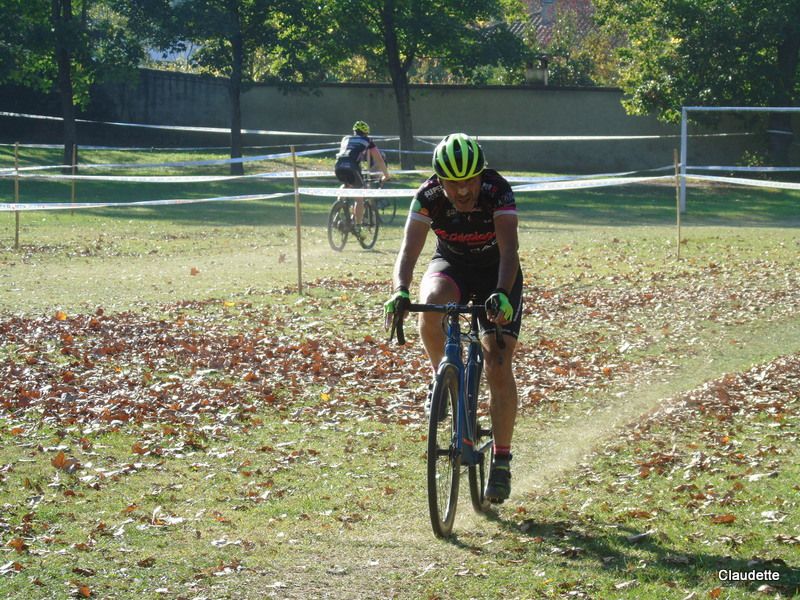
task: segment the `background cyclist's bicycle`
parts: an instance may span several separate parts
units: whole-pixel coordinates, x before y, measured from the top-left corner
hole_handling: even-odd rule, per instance
[[[374,202],[374,198],[365,198],[363,219],[361,226],[356,226],[353,221],[353,210],[355,202],[354,197],[341,196],[334,202],[329,213],[327,233],[330,246],[334,251],[341,251],[344,247],[350,234],[355,236],[362,248],[369,249],[375,245],[380,227],[380,220]]]
[[[379,196],[372,198],[381,225],[386,225],[392,223],[395,218],[397,210],[397,197],[387,197]],[[364,173],[364,187],[367,189],[380,189],[383,185],[380,172],[374,172],[368,171]]]

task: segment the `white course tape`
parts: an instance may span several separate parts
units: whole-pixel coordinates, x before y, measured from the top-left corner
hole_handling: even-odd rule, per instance
[[[792,183],[750,179],[742,178],[736,178],[696,175],[686,175],[687,180],[715,182],[754,187],[763,187],[777,189],[796,190],[800,190],[800,183]]]
[[[716,171],[739,172],[796,172],[800,171],[800,167],[757,167],[735,166],[687,166],[686,169],[692,171]]]
[[[78,123],[83,123],[131,127],[162,130],[200,132],[230,134],[231,128],[200,127],[192,126],[177,126],[101,121],[81,119],[74,119]],[[308,132],[280,131],[253,129],[241,129],[241,133],[246,134],[269,135],[306,136],[337,137],[343,137],[339,134],[332,134]],[[63,117],[6,112],[0,111],[0,117],[14,117],[47,120],[63,121]]]
[[[202,146],[182,147],[142,146],[144,147],[128,146],[113,146],[87,145],[77,144],[78,150],[125,151],[150,152],[163,152],[170,151],[181,152],[185,151],[192,152],[209,152],[213,151],[226,152],[230,150],[230,145],[226,146]],[[27,144],[21,143],[17,144],[5,143],[0,143],[0,147],[8,147],[12,148],[16,146],[20,148],[51,149],[63,149],[65,144]],[[278,145],[248,145],[242,146],[242,149],[257,149],[286,148],[290,144],[280,144]],[[306,144],[291,144],[298,148],[308,146],[319,146],[324,144],[324,142],[313,142]],[[340,145],[336,143],[336,149]]]
[[[416,192],[416,188],[404,188],[400,189],[396,188],[382,189],[342,188],[328,188],[302,187],[298,189],[300,194],[313,196],[330,197],[410,197]]]
[[[279,172],[267,172],[236,176],[215,175],[201,176],[139,176],[107,175],[51,175],[39,173],[22,173],[18,174],[19,179],[66,181],[94,181],[150,183],[200,183],[217,182],[250,179],[291,179],[295,176],[293,171],[281,171]],[[335,176],[335,171],[304,170],[297,172],[297,178],[325,178]],[[397,170],[392,174],[428,174],[428,171],[418,170]],[[17,175],[13,170],[3,169],[0,173],[0,178],[8,178]]]
[[[408,150],[386,149],[380,150],[385,153],[402,154],[412,154],[425,155],[429,155],[432,153],[429,151],[414,151]]]
[[[628,176],[653,171],[665,171],[674,169],[674,166],[670,165],[664,167],[634,171],[583,175],[567,176],[543,176],[535,177],[513,176],[503,176],[506,180],[512,183],[536,183],[562,181],[571,181]]]
[[[659,135],[653,134],[651,135],[570,135],[546,136],[508,136],[486,135],[472,135],[478,142],[491,141],[528,141],[543,142],[566,141],[605,141],[628,140],[639,140],[660,139],[681,138],[680,134],[669,134]],[[754,134],[748,132],[742,133],[733,133],[696,134],[688,137],[724,137],[747,136]],[[421,141],[430,140],[440,140],[445,136],[414,136]]]
[[[649,181],[654,181],[671,179],[674,180],[674,176],[664,175],[666,176],[612,178],[585,180],[559,181],[549,182],[544,182],[536,184],[530,184],[512,187],[514,192],[545,191],[577,189],[586,189],[591,188],[624,185]]]
[[[492,136],[474,135],[480,141],[589,141],[655,139],[680,138],[680,134],[648,135],[636,135],[618,136],[614,135],[600,136]],[[75,119],[79,123],[84,123],[165,130],[230,134],[230,128],[201,127],[197,126],[176,126]],[[341,134],[250,129],[241,129],[242,134],[301,136],[315,136],[341,138]],[[62,117],[0,111],[0,117],[11,117],[63,121]],[[747,132],[723,133],[694,134],[689,137],[714,137],[747,136],[754,134]],[[440,140],[446,135],[421,135],[413,137],[419,141],[430,140]],[[397,140],[396,136],[376,136],[371,139],[384,140]]]
[[[663,176],[639,177],[625,177],[615,178],[545,181],[512,187],[513,192],[547,191],[577,189],[623,185],[649,181],[668,180],[674,180],[674,176],[667,175]],[[309,188],[299,188],[300,193],[306,195],[332,197],[412,197],[416,190],[411,188],[399,189],[368,189],[346,188]]]
[[[20,179],[75,181],[97,181],[149,183],[200,183],[217,182],[248,179],[291,179],[295,174],[291,171],[261,173],[238,176],[132,176],[58,175],[34,174],[19,174]],[[298,171],[298,177],[308,178],[327,177],[335,175],[332,171]],[[0,177],[10,177],[8,173],[0,172]]]
[[[63,202],[45,203],[0,203],[0,212],[54,210],[118,207],[132,207],[178,205],[230,201],[240,201],[261,200],[292,196],[293,192],[285,193],[234,196],[227,196],[197,199],[173,199],[127,202],[70,203]]]
[[[255,162],[292,157],[291,152],[227,159],[217,159],[156,163],[118,163],[96,164],[78,164],[79,169],[110,168],[158,168],[192,166],[205,166]],[[60,169],[72,169],[71,165],[46,165],[40,166],[19,167],[19,172]],[[298,152],[294,156],[304,156],[332,152],[334,148],[321,149]],[[7,177],[15,171],[9,168],[0,171],[0,177]]]

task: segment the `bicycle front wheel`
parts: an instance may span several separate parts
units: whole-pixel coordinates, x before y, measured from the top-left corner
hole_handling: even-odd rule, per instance
[[[481,365],[477,362],[469,372],[468,381],[468,400],[467,404],[468,418],[473,437],[474,449],[478,454],[479,458],[478,463],[468,466],[468,477],[471,501],[475,512],[484,513],[488,511],[491,505],[490,501],[485,497],[485,491],[492,451],[492,436],[491,429],[482,429],[482,421],[479,417],[478,410],[481,375]]]
[[[341,251],[345,246],[350,229],[350,220],[348,203],[344,200],[338,199],[333,205],[329,214],[327,234],[330,246],[335,251]]]
[[[454,365],[446,364],[439,369],[432,393],[429,419],[427,461],[427,487],[430,518],[434,534],[443,539],[451,534],[455,517],[458,495],[461,458],[454,444],[457,423],[458,385],[458,371]]]
[[[377,239],[380,223],[373,203],[370,199],[364,202],[364,215],[360,233],[359,242],[363,249],[371,249],[375,244]]]

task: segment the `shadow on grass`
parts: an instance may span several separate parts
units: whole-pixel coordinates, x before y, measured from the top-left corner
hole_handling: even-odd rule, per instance
[[[720,587],[733,585],[756,594],[761,586],[768,585],[784,594],[793,597],[800,595],[800,566],[787,564],[783,559],[741,559],[726,555],[701,552],[689,553],[673,548],[667,536],[653,531],[643,531],[623,526],[595,523],[593,527],[606,527],[612,532],[607,535],[594,535],[578,530],[570,523],[563,521],[541,522],[528,520],[518,523],[496,518],[501,527],[516,536],[549,544],[555,548],[555,553],[576,564],[583,562],[599,563],[606,572],[618,572],[621,578],[637,579],[642,583],[667,583],[680,582],[689,587],[703,585],[710,574],[718,578]],[[767,579],[744,581],[737,579],[758,573],[767,574],[776,573],[779,579],[775,581]],[[631,571],[628,567],[644,560],[648,567]]]
[[[675,189],[665,186],[635,186],[549,192],[521,193],[516,197],[522,220],[528,218],[550,224],[600,226],[670,226],[676,223],[676,204]],[[747,227],[800,227],[800,193],[788,191],[747,188],[690,188],[687,194],[686,212],[681,215],[683,225]]]

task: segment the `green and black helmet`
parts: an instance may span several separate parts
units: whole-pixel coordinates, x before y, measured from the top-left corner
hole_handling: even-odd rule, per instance
[[[458,181],[468,179],[484,171],[485,163],[483,152],[479,144],[471,137],[463,133],[454,133],[444,137],[434,150],[432,163],[434,171],[440,179]]]
[[[361,120],[357,120],[353,125],[353,131],[359,133],[366,135],[370,134],[370,128],[368,124]]]

